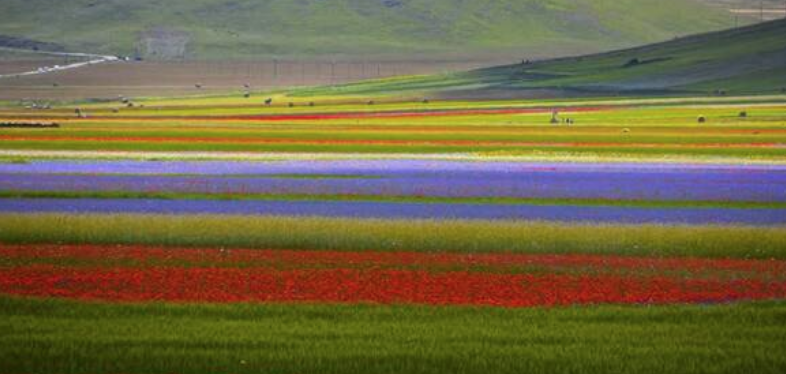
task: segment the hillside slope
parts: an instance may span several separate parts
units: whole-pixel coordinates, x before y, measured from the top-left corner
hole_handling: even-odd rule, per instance
[[[485,59],[519,57],[540,57],[586,53],[669,39],[677,36],[729,27],[733,21],[728,13],[698,0],[335,0],[141,0],[3,0],[0,4],[0,35],[62,45],[68,49],[97,53],[132,54],[136,52],[148,58],[237,58],[286,57],[463,58]]]
[[[296,93],[301,95],[320,94],[422,93],[446,97],[525,97],[548,91],[564,94],[673,93],[712,93],[735,94],[782,93],[786,87],[786,20],[778,20],[740,28],[698,35],[646,46],[586,56],[530,62],[447,75],[403,78],[366,82],[338,87],[313,89]]]

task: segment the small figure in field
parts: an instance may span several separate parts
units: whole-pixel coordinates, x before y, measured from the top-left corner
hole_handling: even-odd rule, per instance
[[[245,92],[243,96],[245,97],[243,98],[250,98],[251,95],[250,92]]]
[[[565,121],[565,122],[567,125],[571,125],[574,124],[574,120],[571,118],[567,118]]]
[[[316,104],[312,101],[308,103],[309,108],[310,107],[314,107],[315,105]]]
[[[630,129],[628,128],[623,128],[622,131],[624,133],[629,133],[630,131]]]
[[[367,101],[367,105],[373,105],[376,103],[372,100],[368,100],[370,101]]]
[[[296,105],[292,102],[289,102],[288,105],[288,107],[292,108]]]
[[[264,105],[270,106],[272,104],[273,100],[272,98],[267,98],[264,103],[266,104]]]
[[[700,124],[706,123],[707,120],[705,116],[701,115],[700,115],[697,120],[698,120],[698,123],[702,123]]]
[[[85,113],[80,109],[82,108],[76,108],[75,111],[76,116],[77,114],[77,118],[85,118],[87,117],[86,113]]]
[[[200,89],[204,86],[200,83],[196,83],[195,86],[196,89]]]
[[[112,113],[119,113],[119,109],[117,108],[113,108],[112,111]]]
[[[738,116],[740,117],[738,118],[747,118],[748,116],[748,115],[747,111],[741,111]]]
[[[552,124],[558,124],[560,121],[559,115],[558,111],[554,110],[553,112],[552,110],[552,116],[550,122]]]
[[[430,102],[429,99],[425,98],[422,100],[423,105],[424,104],[428,104]]]
[[[248,83],[244,83],[243,87],[247,89],[251,88],[250,87],[250,84]]]

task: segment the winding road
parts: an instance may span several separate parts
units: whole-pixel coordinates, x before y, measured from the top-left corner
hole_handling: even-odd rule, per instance
[[[85,53],[51,52],[35,51],[23,50],[27,52],[44,55],[64,57],[71,57],[84,58],[87,60],[65,65],[42,66],[35,70],[23,72],[7,74],[0,74],[0,79],[25,76],[39,75],[56,72],[74,69],[107,62],[118,61],[121,59],[116,56],[100,55]],[[22,50],[10,48],[3,48],[3,49],[15,51],[22,51]]]

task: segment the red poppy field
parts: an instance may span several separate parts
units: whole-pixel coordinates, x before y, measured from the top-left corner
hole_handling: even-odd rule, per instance
[[[396,253],[170,249],[134,247],[57,246],[2,246],[0,251],[10,264],[0,269],[0,292],[14,295],[128,302],[160,301],[198,303],[264,302],[349,303],[493,306],[518,307],[599,304],[719,303],[786,298],[786,261],[741,260],[675,259],[574,255],[525,255],[487,254],[469,255]]]

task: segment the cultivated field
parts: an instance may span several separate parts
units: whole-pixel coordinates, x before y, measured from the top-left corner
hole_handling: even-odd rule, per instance
[[[40,102],[70,100],[99,99],[116,99],[120,96],[129,97],[165,97],[190,95],[195,96],[230,92],[265,91],[300,86],[331,85],[401,75],[435,74],[460,71],[498,64],[500,61],[391,61],[338,60],[334,61],[272,61],[233,62],[182,61],[172,62],[114,62],[43,75],[0,79],[0,100],[36,100]],[[0,75],[36,70],[40,66],[64,65],[69,59],[62,59],[24,60],[0,57]]]
[[[12,104],[0,110],[0,332],[0,368],[13,373],[203,373],[207,372],[398,373],[552,373],[595,372],[778,373],[786,369],[786,329],[783,322],[786,280],[786,96],[455,101],[370,95],[310,96],[304,91],[293,96],[252,94],[179,99],[140,99],[60,105],[45,110]]]

